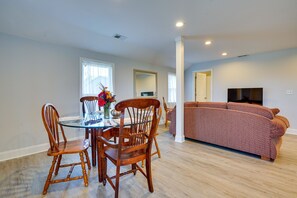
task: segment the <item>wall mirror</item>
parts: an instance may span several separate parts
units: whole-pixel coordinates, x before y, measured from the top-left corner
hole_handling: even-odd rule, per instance
[[[157,73],[155,72],[139,70],[134,70],[134,97],[138,97],[136,98],[143,97],[148,97],[157,98]]]

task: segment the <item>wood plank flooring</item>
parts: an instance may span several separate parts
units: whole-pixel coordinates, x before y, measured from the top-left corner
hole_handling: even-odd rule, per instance
[[[152,162],[153,170],[153,175],[154,193],[149,193],[146,180],[139,172],[134,177],[133,174],[122,177],[120,181],[120,197],[174,197],[178,198],[187,197],[281,197],[297,197],[297,136],[291,135],[285,135],[284,137],[280,155],[274,162],[264,161],[257,156],[247,154],[203,143],[187,140],[184,144],[174,142],[174,138],[169,134],[165,128],[160,127],[160,134],[158,138],[159,145],[161,150],[162,158],[160,159],[155,155]],[[0,197],[44,197],[41,195],[52,158],[47,156],[45,152],[17,159],[6,161],[0,163]],[[113,197],[114,193],[110,185],[104,186],[98,183],[97,176],[97,169],[95,166],[89,173],[89,187],[84,187],[82,180],[75,181],[51,185],[45,197]],[[74,174],[81,174],[80,167],[74,169]],[[67,174],[68,169],[61,170],[58,175]],[[113,166],[109,166],[109,171],[114,171]],[[65,162],[69,161],[70,157],[62,160]]]

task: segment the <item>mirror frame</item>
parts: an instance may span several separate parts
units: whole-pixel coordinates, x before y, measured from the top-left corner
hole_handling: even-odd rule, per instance
[[[143,70],[133,69],[133,86],[134,98],[157,98],[158,96],[158,73],[156,72]],[[136,73],[138,73],[138,72],[151,74],[155,75],[155,89],[156,87],[155,95],[153,96],[143,96],[137,97],[136,86]]]

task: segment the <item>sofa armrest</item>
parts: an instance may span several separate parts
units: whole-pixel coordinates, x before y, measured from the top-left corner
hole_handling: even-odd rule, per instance
[[[281,122],[282,120],[288,129],[290,126],[288,119],[283,116],[278,115],[274,117],[276,117],[276,118],[281,120]]]
[[[290,123],[285,123],[280,117],[281,116],[277,116],[272,120],[271,129],[271,138],[273,138],[280,137],[284,135],[288,127],[288,125],[286,125]],[[286,117],[285,119],[287,120]]]

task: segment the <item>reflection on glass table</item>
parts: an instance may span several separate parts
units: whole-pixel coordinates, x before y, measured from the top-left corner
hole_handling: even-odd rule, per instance
[[[111,127],[115,127],[119,124],[111,119],[105,119],[103,118],[103,114],[100,112],[96,112],[94,113],[87,113],[83,116],[79,116],[61,117],[59,120],[59,124],[65,127],[80,128],[90,129],[91,133],[91,142],[92,148],[91,146],[92,152],[92,165],[96,167],[96,153],[97,143],[96,138],[98,135],[102,135],[104,129]]]

